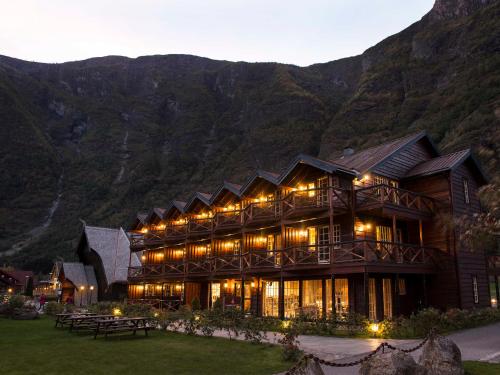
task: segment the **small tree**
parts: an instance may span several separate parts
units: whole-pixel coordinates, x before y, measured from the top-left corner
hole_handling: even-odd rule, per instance
[[[191,302],[191,307],[192,311],[197,311],[201,310],[201,305],[200,301],[198,297],[194,297]]]
[[[34,290],[33,282],[33,278],[31,277],[29,277],[27,281],[27,284],[25,290],[25,296],[33,297],[33,288]]]

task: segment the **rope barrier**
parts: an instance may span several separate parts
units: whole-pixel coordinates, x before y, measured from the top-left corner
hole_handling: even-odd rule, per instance
[[[327,361],[316,356],[312,354],[306,354],[292,367],[286,372],[286,375],[291,375],[300,374],[300,370],[306,365],[308,360],[312,360],[322,365],[334,367],[348,367],[355,366],[359,365],[373,357],[375,354],[381,350],[383,353],[385,348],[392,350],[399,350],[405,353],[410,353],[415,351],[421,348],[430,338],[435,336],[435,331],[431,330],[421,343],[410,349],[399,349],[395,347],[387,342],[383,342],[374,350],[363,357],[355,361],[350,362],[342,363]]]

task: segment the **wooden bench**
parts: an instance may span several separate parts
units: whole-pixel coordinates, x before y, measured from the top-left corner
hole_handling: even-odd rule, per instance
[[[96,339],[99,334],[104,334],[105,338],[107,338],[108,334],[124,332],[133,332],[133,335],[136,335],[136,331],[143,330],[146,336],[148,336],[148,331],[153,328],[148,323],[149,318],[141,317],[135,317],[131,318],[123,317],[124,318],[107,319],[101,320],[97,320],[97,325],[94,332],[94,339]]]
[[[70,324],[70,319],[71,317],[84,316],[93,316],[97,314],[93,313],[59,313],[61,314],[56,314],[56,318],[55,325],[56,329],[58,326],[62,327],[66,324]]]
[[[85,329],[90,330],[94,330],[97,325],[97,322],[101,320],[107,320],[115,318],[113,315],[90,315],[88,316],[77,316],[69,317],[68,319],[70,322],[69,330],[70,332],[74,329],[78,329],[82,330]]]

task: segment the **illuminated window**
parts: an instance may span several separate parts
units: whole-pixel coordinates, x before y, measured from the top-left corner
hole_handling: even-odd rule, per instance
[[[286,318],[295,317],[297,310],[299,306],[299,281],[284,281],[284,314]]]
[[[383,281],[383,288],[384,318],[392,318],[392,286],[391,279],[385,278],[381,281]]]
[[[303,285],[302,306],[304,314],[309,315],[314,317],[318,317],[322,315],[322,305],[323,307],[322,298],[322,280],[304,280]]]
[[[211,296],[212,306],[218,298],[219,300],[220,298],[220,283],[212,283],[211,286]]]
[[[340,224],[334,224],[333,227],[332,236],[333,234],[332,241],[335,244],[337,244],[341,242],[341,228]]]
[[[368,288],[369,286],[369,291],[368,295],[369,299],[369,319],[373,321],[377,319],[377,313],[376,292],[376,283],[374,278],[370,278]]]
[[[279,281],[267,281],[263,283],[263,315],[266,316],[278,317],[279,313]]]
[[[335,308],[336,314],[346,314],[349,310],[349,302],[348,283],[348,279],[344,278],[334,278],[335,286]],[[326,281],[326,296],[327,310],[331,312],[332,306],[332,301],[331,278]]]

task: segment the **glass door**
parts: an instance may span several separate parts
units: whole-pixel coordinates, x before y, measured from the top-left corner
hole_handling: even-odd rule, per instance
[[[330,256],[329,245],[330,241],[329,230],[329,226],[318,227],[317,236],[318,234],[318,259],[319,263],[330,263]]]

